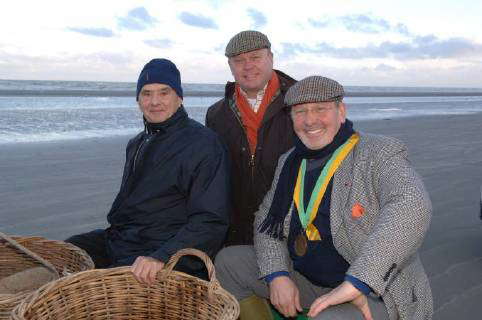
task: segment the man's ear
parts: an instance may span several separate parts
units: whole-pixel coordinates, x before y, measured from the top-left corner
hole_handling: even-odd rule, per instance
[[[342,118],[342,123],[344,123],[346,119],[346,106],[344,102],[342,101],[340,102],[338,102],[338,110],[340,114],[340,115]]]

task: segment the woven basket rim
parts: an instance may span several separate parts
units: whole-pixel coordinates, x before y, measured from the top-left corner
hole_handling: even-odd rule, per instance
[[[43,244],[47,244],[58,248],[60,250],[52,250],[51,255],[52,256],[57,253],[61,254],[61,250],[67,250],[65,251],[75,252],[78,256],[79,261],[82,261],[83,267],[94,269],[94,263],[88,254],[83,250],[72,244],[59,240],[48,239],[40,236],[26,236],[10,235],[9,237],[13,239],[21,245],[28,245],[30,243],[34,243],[38,245]],[[13,305],[17,305],[27,297],[31,293],[35,291],[24,291],[13,294],[0,294],[0,313],[11,310]],[[2,238],[0,238],[0,254],[8,245],[9,250],[13,248],[9,242]],[[4,265],[0,265],[1,270]],[[57,266],[60,270],[62,266]],[[4,319],[1,314],[0,319]],[[19,271],[25,270],[19,268]],[[77,270],[69,270],[75,272]]]
[[[158,282],[168,281],[182,281],[186,280],[193,281],[206,287],[207,291],[212,290],[212,295],[222,298],[225,302],[233,306],[236,317],[239,316],[239,304],[233,295],[226,290],[222,288],[214,273],[214,267],[209,257],[201,251],[194,249],[182,249],[172,257],[162,270],[159,271],[156,278]],[[49,295],[64,287],[78,282],[87,283],[90,281],[97,281],[106,277],[125,276],[127,275],[135,279],[131,266],[123,266],[114,268],[102,269],[95,269],[83,271],[64,277],[46,284],[31,293],[19,304],[12,310],[12,319],[24,319],[25,314],[35,305],[46,299]],[[183,272],[172,269],[180,257],[191,254],[193,250],[198,251],[197,256],[201,255],[205,255],[204,262],[208,262],[206,266],[210,275],[210,280],[208,281]],[[140,286],[151,287],[148,285],[139,283]],[[209,292],[207,296],[212,296]]]
[[[92,259],[86,251],[78,247],[73,244],[60,240],[50,239],[44,237],[38,236],[26,236],[10,235],[10,237],[22,245],[26,242],[41,242],[58,245],[58,246],[71,251],[77,252],[84,261],[83,261],[88,268],[94,269],[95,265]],[[11,245],[4,239],[0,237],[0,246],[7,245]],[[3,267],[0,265],[0,269]],[[1,246],[0,249],[1,252]]]

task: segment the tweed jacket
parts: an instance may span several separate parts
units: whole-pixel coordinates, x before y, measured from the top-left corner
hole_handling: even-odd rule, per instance
[[[431,216],[431,203],[421,179],[411,166],[407,158],[407,149],[403,143],[393,138],[361,133],[359,142],[341,164],[334,176],[330,210],[331,230],[335,247],[350,265],[347,273],[359,279],[369,285],[375,294],[382,297],[391,319],[431,319],[433,308],[432,296],[427,276],[417,253],[429,225]],[[254,225],[254,244],[261,278],[276,271],[290,271],[292,266],[287,247],[286,240],[279,240],[257,230],[268,213],[274,194],[282,167],[292,149],[280,157],[271,189],[265,197],[256,215]],[[284,222],[284,235],[288,233],[293,204]]]

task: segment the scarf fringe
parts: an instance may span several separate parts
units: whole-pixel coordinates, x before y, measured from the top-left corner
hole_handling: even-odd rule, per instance
[[[284,220],[285,216],[280,215],[282,216],[267,215],[265,219],[260,225],[258,229],[259,233],[265,233],[276,239],[283,240],[285,239],[283,228],[284,228]],[[283,218],[281,220],[281,222],[279,218]]]

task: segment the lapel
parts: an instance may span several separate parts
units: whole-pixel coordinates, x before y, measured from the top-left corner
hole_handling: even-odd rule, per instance
[[[330,213],[330,227],[335,247],[345,258],[348,262],[352,259],[348,259],[349,254],[345,248],[349,248],[349,242],[348,235],[345,230],[342,230],[343,224],[343,217],[351,212],[346,212],[347,202],[351,193],[352,187],[354,160],[354,155],[358,146],[356,146],[347,156],[335,173],[333,179],[333,188],[331,196]]]

